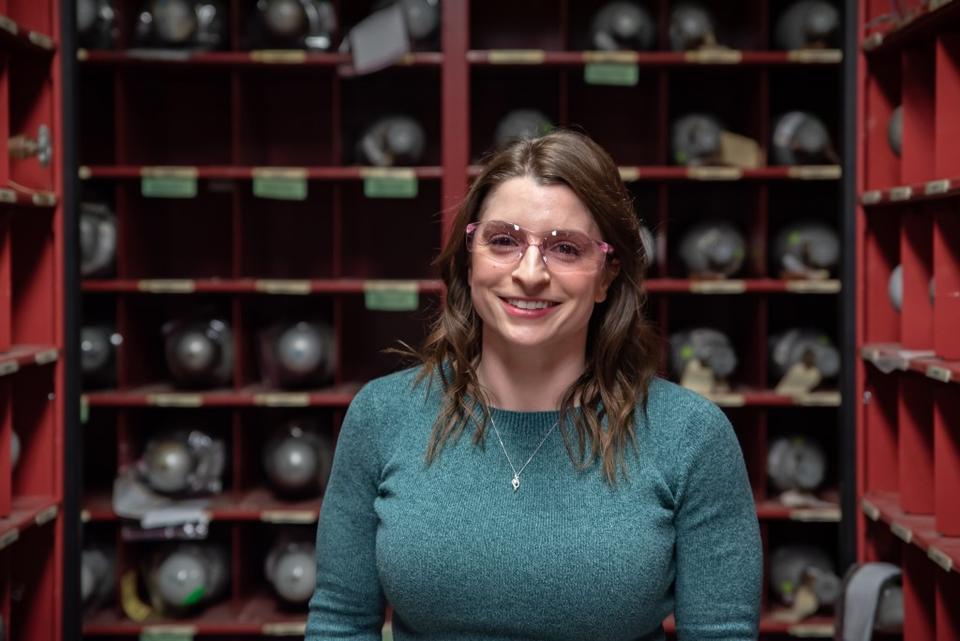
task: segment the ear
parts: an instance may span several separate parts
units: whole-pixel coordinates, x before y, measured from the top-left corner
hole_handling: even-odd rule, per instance
[[[608,288],[620,271],[620,262],[615,259],[610,261],[601,274],[601,279],[596,292],[595,302],[600,303],[606,300]]]

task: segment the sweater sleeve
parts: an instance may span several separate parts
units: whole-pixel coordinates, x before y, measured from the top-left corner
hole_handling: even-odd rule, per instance
[[[676,518],[676,561],[675,616],[679,641],[705,640],[742,641],[757,639],[762,581],[762,549],[755,505],[742,453],[732,427],[722,411],[710,404],[688,427],[680,455],[681,478],[678,491]]]
[[[316,541],[317,575],[316,589],[310,601],[305,641],[326,641],[332,639],[347,639],[355,641],[380,641],[383,622],[384,600],[378,577],[375,555],[375,542],[378,520],[373,504],[378,494],[380,467],[375,435],[378,426],[369,388],[360,391],[351,404],[344,419],[338,439],[330,477],[323,498]]]

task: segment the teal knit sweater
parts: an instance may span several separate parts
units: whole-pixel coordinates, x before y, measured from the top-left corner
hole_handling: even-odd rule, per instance
[[[317,587],[310,604],[306,640],[379,640],[385,604],[394,607],[393,630],[395,640],[642,640],[663,638],[662,621],[673,611],[680,640],[749,640],[757,637],[762,575],[762,551],[754,502],[737,438],[724,413],[701,396],[659,378],[651,382],[647,412],[636,412],[637,449],[627,453],[629,479],[612,487],[605,482],[599,463],[578,474],[556,429],[521,475],[519,492],[511,487],[512,473],[493,431],[488,427],[483,448],[471,444],[472,430],[449,444],[430,467],[423,462],[432,426],[439,410],[440,382],[412,387],[416,370],[410,369],[369,382],[355,397],[344,420],[320,516],[317,540]],[[514,466],[521,467],[557,419],[558,412],[519,412],[493,409],[492,414]]]

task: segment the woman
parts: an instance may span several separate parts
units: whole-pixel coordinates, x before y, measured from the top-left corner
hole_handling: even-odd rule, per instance
[[[394,639],[661,639],[663,619],[675,611],[679,639],[755,639],[759,614],[762,554],[754,503],[737,439],[725,415],[705,398],[656,377],[658,342],[641,316],[643,251],[631,200],[610,157],[586,136],[561,131],[508,146],[490,159],[468,193],[438,262],[447,290],[443,311],[421,354],[423,365],[372,381],[357,394],[345,417],[319,521],[317,589],[310,603],[307,639],[379,639],[385,605],[392,604]]]

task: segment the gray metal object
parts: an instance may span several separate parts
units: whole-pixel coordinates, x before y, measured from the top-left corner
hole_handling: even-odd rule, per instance
[[[501,147],[514,141],[520,139],[536,138],[548,133],[553,129],[553,125],[547,116],[537,110],[529,109],[520,109],[509,112],[498,124],[494,136],[494,143],[496,147]]]
[[[690,276],[732,276],[741,269],[746,253],[746,245],[743,235],[732,224],[722,221],[705,221],[694,226],[685,233],[678,247],[680,258]]]
[[[671,47],[674,51],[686,51],[716,44],[716,32],[715,25],[712,15],[706,7],[698,3],[682,2],[673,6],[671,13],[669,32]]]
[[[773,130],[771,154],[775,163],[781,165],[828,164],[833,162],[833,146],[830,134],[825,124],[815,115],[802,111],[791,111],[783,114],[776,119]]]
[[[307,386],[323,384],[332,377],[336,359],[336,345],[333,329],[324,323],[304,321],[290,323],[278,323],[260,332],[261,368],[265,381],[272,386],[290,388],[299,388]]]
[[[11,468],[16,468],[20,459],[22,448],[21,441],[17,433],[17,432],[11,430],[11,443],[10,447],[11,455]]]
[[[217,49],[225,43],[227,22],[224,8],[220,0],[147,0],[138,14],[133,36],[134,41],[138,46],[186,49]]]
[[[632,2],[617,1],[607,4],[596,13],[591,24],[589,44],[590,48],[607,51],[622,50],[650,50],[656,43],[656,24],[648,12],[641,6]]]
[[[332,467],[335,444],[332,438],[320,430],[315,422],[308,419],[295,419],[281,426],[266,444],[263,461],[266,476],[271,486],[280,494],[293,496],[318,495],[324,490]]]
[[[644,266],[647,270],[654,265],[656,260],[656,239],[652,232],[645,226],[641,224],[640,229],[641,246],[642,245],[644,253]]]
[[[122,342],[122,337],[110,327],[103,325],[90,325],[81,328],[80,343],[81,370],[85,385],[111,384],[115,378],[116,349]]]
[[[680,380],[691,361],[696,360],[712,370],[715,375],[721,378],[727,378],[737,367],[737,357],[731,342],[726,334],[716,329],[710,328],[697,328],[692,330],[677,332],[670,336],[670,363],[673,374]]]
[[[815,221],[797,221],[782,227],[775,239],[773,249],[774,259],[779,270],[791,275],[806,275],[821,271],[833,272],[837,267],[840,259],[840,241],[837,233],[831,226]]]
[[[770,358],[774,377],[780,380],[795,364],[802,363],[816,367],[825,379],[836,377],[840,370],[841,360],[839,352],[827,334],[814,328],[793,328],[769,338]]]
[[[77,0],[76,7],[77,41],[81,47],[95,49],[104,49],[112,47],[115,38],[116,20],[111,1],[107,0]]]
[[[115,563],[112,554],[99,547],[87,547],[81,553],[80,592],[83,608],[87,610],[92,610],[106,603],[115,590]]]
[[[439,31],[441,15],[441,9],[440,0],[380,0],[374,4],[374,10],[377,11],[395,4],[399,5],[402,11],[408,37],[412,40],[418,42],[424,42],[436,39]]]
[[[795,490],[813,492],[821,486],[826,476],[827,464],[826,454],[818,443],[806,436],[798,434],[775,439],[771,444],[768,451],[767,468],[771,484],[780,492]]]
[[[81,273],[84,278],[110,275],[114,270],[117,242],[116,216],[106,204],[86,202],[81,204],[79,228],[81,263]]]
[[[155,557],[147,578],[147,583],[155,606],[163,613],[175,615],[185,614],[211,602],[224,593],[228,582],[229,572],[226,553],[222,548],[211,544],[181,544],[169,549]]]
[[[798,544],[782,546],[773,551],[770,557],[770,583],[773,590],[784,604],[791,605],[801,584],[809,584],[821,605],[832,605],[839,599],[841,591],[841,579],[836,574],[833,562],[823,550],[814,546]]]
[[[822,0],[799,0],[788,7],[778,18],[774,32],[774,41],[779,49],[788,50],[814,48],[836,47],[840,28],[840,15],[838,9],[830,3]]]
[[[898,106],[893,111],[889,120],[887,132],[888,142],[893,152],[897,157],[901,157],[902,143],[903,115],[902,106]]]
[[[225,447],[222,441],[200,430],[173,430],[159,435],[149,440],[137,465],[140,475],[153,490],[159,493],[171,495],[194,495],[221,492],[225,461]]]
[[[186,386],[215,386],[228,384],[232,378],[233,359],[232,331],[226,321],[216,318],[203,321],[172,321],[164,325],[162,332],[165,338],[165,356],[168,367],[174,379],[178,384]]]
[[[258,0],[257,7],[265,41],[268,45],[301,48],[317,51],[327,51],[332,48],[334,34],[337,28],[337,19],[333,4],[326,0]]]
[[[672,127],[671,138],[673,159],[676,164],[691,166],[713,164],[717,161],[721,151],[721,137],[723,126],[718,119],[710,115],[701,113],[692,113],[683,116],[674,121]]]
[[[363,132],[357,146],[358,161],[363,164],[385,167],[398,166],[413,166],[419,164],[423,157],[426,145],[426,135],[422,126],[413,118],[402,115],[392,115],[377,120]]]
[[[309,600],[316,586],[316,562],[315,547],[313,542],[296,540],[289,537],[281,536],[271,549],[265,561],[265,574],[276,594],[286,603],[294,605],[305,605]]]
[[[892,306],[898,312],[902,310],[903,288],[903,282],[902,265],[898,264],[892,271],[888,281],[888,296]],[[935,280],[932,276],[928,284],[929,298],[932,305],[935,301]]]

